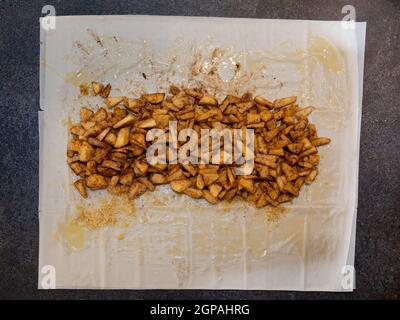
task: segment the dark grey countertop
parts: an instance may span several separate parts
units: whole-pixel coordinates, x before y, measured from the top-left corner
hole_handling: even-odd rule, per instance
[[[256,1],[121,1],[18,1],[7,0],[0,3],[1,92],[0,97],[1,118],[0,135],[1,154],[0,159],[0,298],[66,299],[73,298],[187,299],[370,299],[385,298],[399,299],[400,291],[400,111],[400,1],[394,0],[378,1],[352,0],[351,4],[356,8],[357,21],[367,21],[367,34],[364,79],[364,87],[359,180],[359,194],[356,249],[356,270],[357,288],[353,293],[281,292],[221,290],[180,290],[76,291],[72,290],[46,291],[37,291],[38,241],[38,127],[37,112],[39,108],[39,18],[43,5],[50,4],[54,6],[58,15],[146,14],[301,19],[326,20],[342,20],[341,9],[348,1],[325,1],[321,0],[293,1],[286,0]]]

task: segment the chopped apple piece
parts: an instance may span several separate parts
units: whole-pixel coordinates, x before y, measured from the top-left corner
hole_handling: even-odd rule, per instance
[[[120,148],[126,146],[129,142],[129,138],[130,128],[131,127],[127,126],[122,128],[118,131],[118,133],[114,146],[116,148]]]
[[[86,186],[94,190],[107,188],[106,187],[108,186],[107,180],[102,175],[98,174],[92,174],[86,178]]]
[[[86,183],[85,179],[80,179],[76,181],[75,180],[74,185],[79,192],[83,198],[87,198],[88,194],[87,193],[86,187]]]

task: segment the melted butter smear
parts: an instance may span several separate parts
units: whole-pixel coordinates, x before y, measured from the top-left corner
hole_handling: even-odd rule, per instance
[[[68,115],[67,117],[60,120],[62,126],[63,126],[69,130],[73,125],[73,123],[71,115]]]
[[[49,65],[44,59],[41,61],[41,65],[45,68],[59,77],[64,79],[65,82],[71,85],[79,88],[82,83],[92,81],[89,77],[90,76],[86,76],[81,72],[73,73],[75,72],[68,72],[64,75],[60,72],[53,66]]]
[[[308,48],[309,54],[316,59],[318,63],[322,66],[325,71],[331,71],[329,72],[339,73],[343,71],[343,60],[342,56],[337,48],[332,45],[326,38],[320,37],[311,36],[309,39]],[[313,67],[313,64],[310,65]]]
[[[266,58],[278,62],[294,62],[300,63],[299,67],[303,69],[304,65],[301,62],[308,58],[310,62],[310,66],[313,70],[318,64],[327,72],[339,73],[343,72],[344,68],[343,56],[339,50],[326,38],[317,36],[310,36],[308,42],[306,50],[299,48],[292,51],[287,51],[281,52],[270,50],[265,51],[265,56],[261,56],[261,58]],[[257,60],[256,67],[260,63]],[[253,65],[251,70],[256,69]]]
[[[87,230],[82,222],[75,218],[73,219],[69,217],[66,222],[60,225],[59,226],[55,234],[56,241],[65,243],[66,248],[68,253],[82,249],[85,245],[87,237]]]
[[[89,75],[89,74],[82,71],[77,71],[79,72],[68,72],[66,73],[64,78],[65,82],[75,87],[77,87],[79,88],[82,84],[87,83],[91,83],[92,80],[93,82],[93,77]]]

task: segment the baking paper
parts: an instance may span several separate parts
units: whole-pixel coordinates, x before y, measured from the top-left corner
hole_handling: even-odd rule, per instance
[[[57,16],[55,29],[41,30],[40,111],[40,194],[39,215],[40,221],[39,288],[48,288],[50,272],[55,272],[54,288],[69,288],[132,289],[136,288],[301,290],[310,291],[352,291],[353,276],[348,282],[354,262],[355,233],[357,205],[359,143],[361,110],[365,23],[346,24],[342,22],[157,16]],[[205,200],[195,200],[177,194],[165,187],[147,193],[135,201],[113,197],[104,192],[91,192],[89,198],[83,201],[72,185],[75,178],[66,163],[66,148],[69,125],[79,119],[79,108],[87,104],[94,108],[102,103],[97,97],[79,97],[79,85],[94,80],[113,84],[112,94],[138,97],[141,93],[168,89],[170,84],[208,87],[209,92],[221,95],[251,92],[272,99],[297,94],[300,106],[313,105],[316,109],[310,118],[318,127],[318,134],[333,139],[329,145],[320,148],[321,161],[317,181],[303,188],[299,198],[277,209],[265,208],[257,209],[241,201],[210,206]],[[112,226],[103,221],[91,229],[76,222],[76,216],[83,211],[90,217],[116,219]]]

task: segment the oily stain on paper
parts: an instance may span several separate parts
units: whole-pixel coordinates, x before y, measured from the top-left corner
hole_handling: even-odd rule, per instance
[[[338,49],[335,48],[327,39],[320,37],[310,37],[309,41],[308,50],[310,55],[315,58],[320,65],[328,72],[332,72],[337,74],[343,72],[344,68],[343,57]],[[312,68],[317,67],[315,62],[311,64]]]

